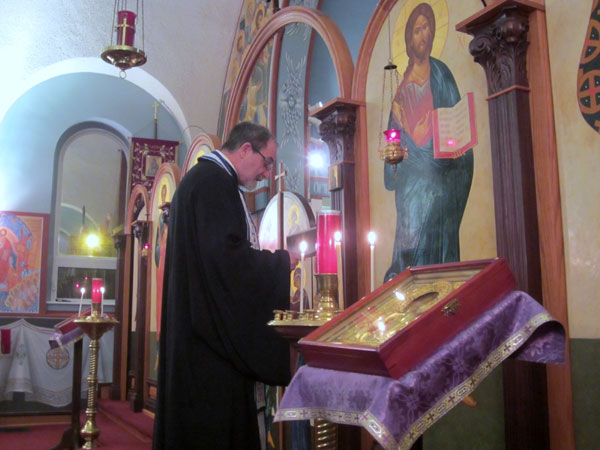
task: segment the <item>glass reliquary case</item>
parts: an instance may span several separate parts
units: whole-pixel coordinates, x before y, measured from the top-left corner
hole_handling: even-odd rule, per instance
[[[380,375],[398,378],[429,356],[441,345],[456,335],[515,288],[516,282],[506,262],[499,258],[495,259],[414,267],[410,267],[299,341],[298,346],[309,366]]]

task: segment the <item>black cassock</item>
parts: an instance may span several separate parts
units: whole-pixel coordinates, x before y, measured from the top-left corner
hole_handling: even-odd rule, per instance
[[[212,161],[200,159],[181,181],[172,200],[170,211],[159,351],[158,394],[153,449],[252,449],[260,447],[254,392],[256,380],[271,385],[287,385],[290,378],[288,344],[267,325],[275,309],[288,309],[290,262],[286,251],[273,252],[254,250],[248,240],[244,209],[239,196],[235,171],[232,176]]]

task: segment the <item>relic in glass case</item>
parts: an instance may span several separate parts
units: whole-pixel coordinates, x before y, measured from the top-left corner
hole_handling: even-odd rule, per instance
[[[431,354],[442,344],[456,335],[516,287],[515,280],[505,261],[501,259],[486,260],[415,267],[409,268],[298,342],[308,365],[318,367],[397,377],[401,376]]]

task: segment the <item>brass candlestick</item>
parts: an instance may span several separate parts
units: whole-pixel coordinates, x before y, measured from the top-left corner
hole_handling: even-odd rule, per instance
[[[337,424],[328,421],[324,419],[315,419],[314,432],[314,448],[318,450],[336,450],[338,447],[338,428]]]
[[[89,374],[87,378],[88,384],[88,396],[86,412],[87,419],[85,424],[81,431],[81,435],[85,440],[84,449],[91,449],[97,447],[96,439],[99,435],[99,430],[95,423],[97,400],[97,390],[98,378],[97,376],[99,340],[105,332],[109,331],[119,321],[106,315],[100,315],[100,303],[92,303],[92,310],[91,315],[84,317],[82,316],[74,321],[90,338],[90,363]]]
[[[340,311],[338,307],[338,302],[337,298],[338,294],[338,278],[337,274],[315,274],[317,284],[318,300],[316,310],[316,315],[318,319],[323,319],[328,320],[336,316]]]
[[[318,298],[316,314],[319,319],[329,320],[337,315],[340,311],[338,304],[338,274],[316,274]],[[334,450],[338,448],[337,443],[337,436],[338,428],[337,424],[328,421],[324,419],[315,419],[314,438],[315,448],[321,450],[329,449]]]
[[[315,309],[305,310],[301,313],[294,311],[286,311],[278,310],[274,311],[274,320],[269,322],[281,336],[289,340],[293,345],[312,331],[340,313],[338,306],[338,274],[316,274],[317,288],[318,295]],[[321,450],[338,450],[338,425],[324,419],[316,419],[313,432],[313,448]]]

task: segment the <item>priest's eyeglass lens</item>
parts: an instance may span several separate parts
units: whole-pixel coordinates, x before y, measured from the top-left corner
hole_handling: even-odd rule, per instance
[[[269,171],[273,168],[274,164],[274,160],[270,157],[265,157],[260,151],[256,150],[254,146],[251,143],[253,151],[259,155],[260,155],[263,160],[263,162],[265,170]]]

